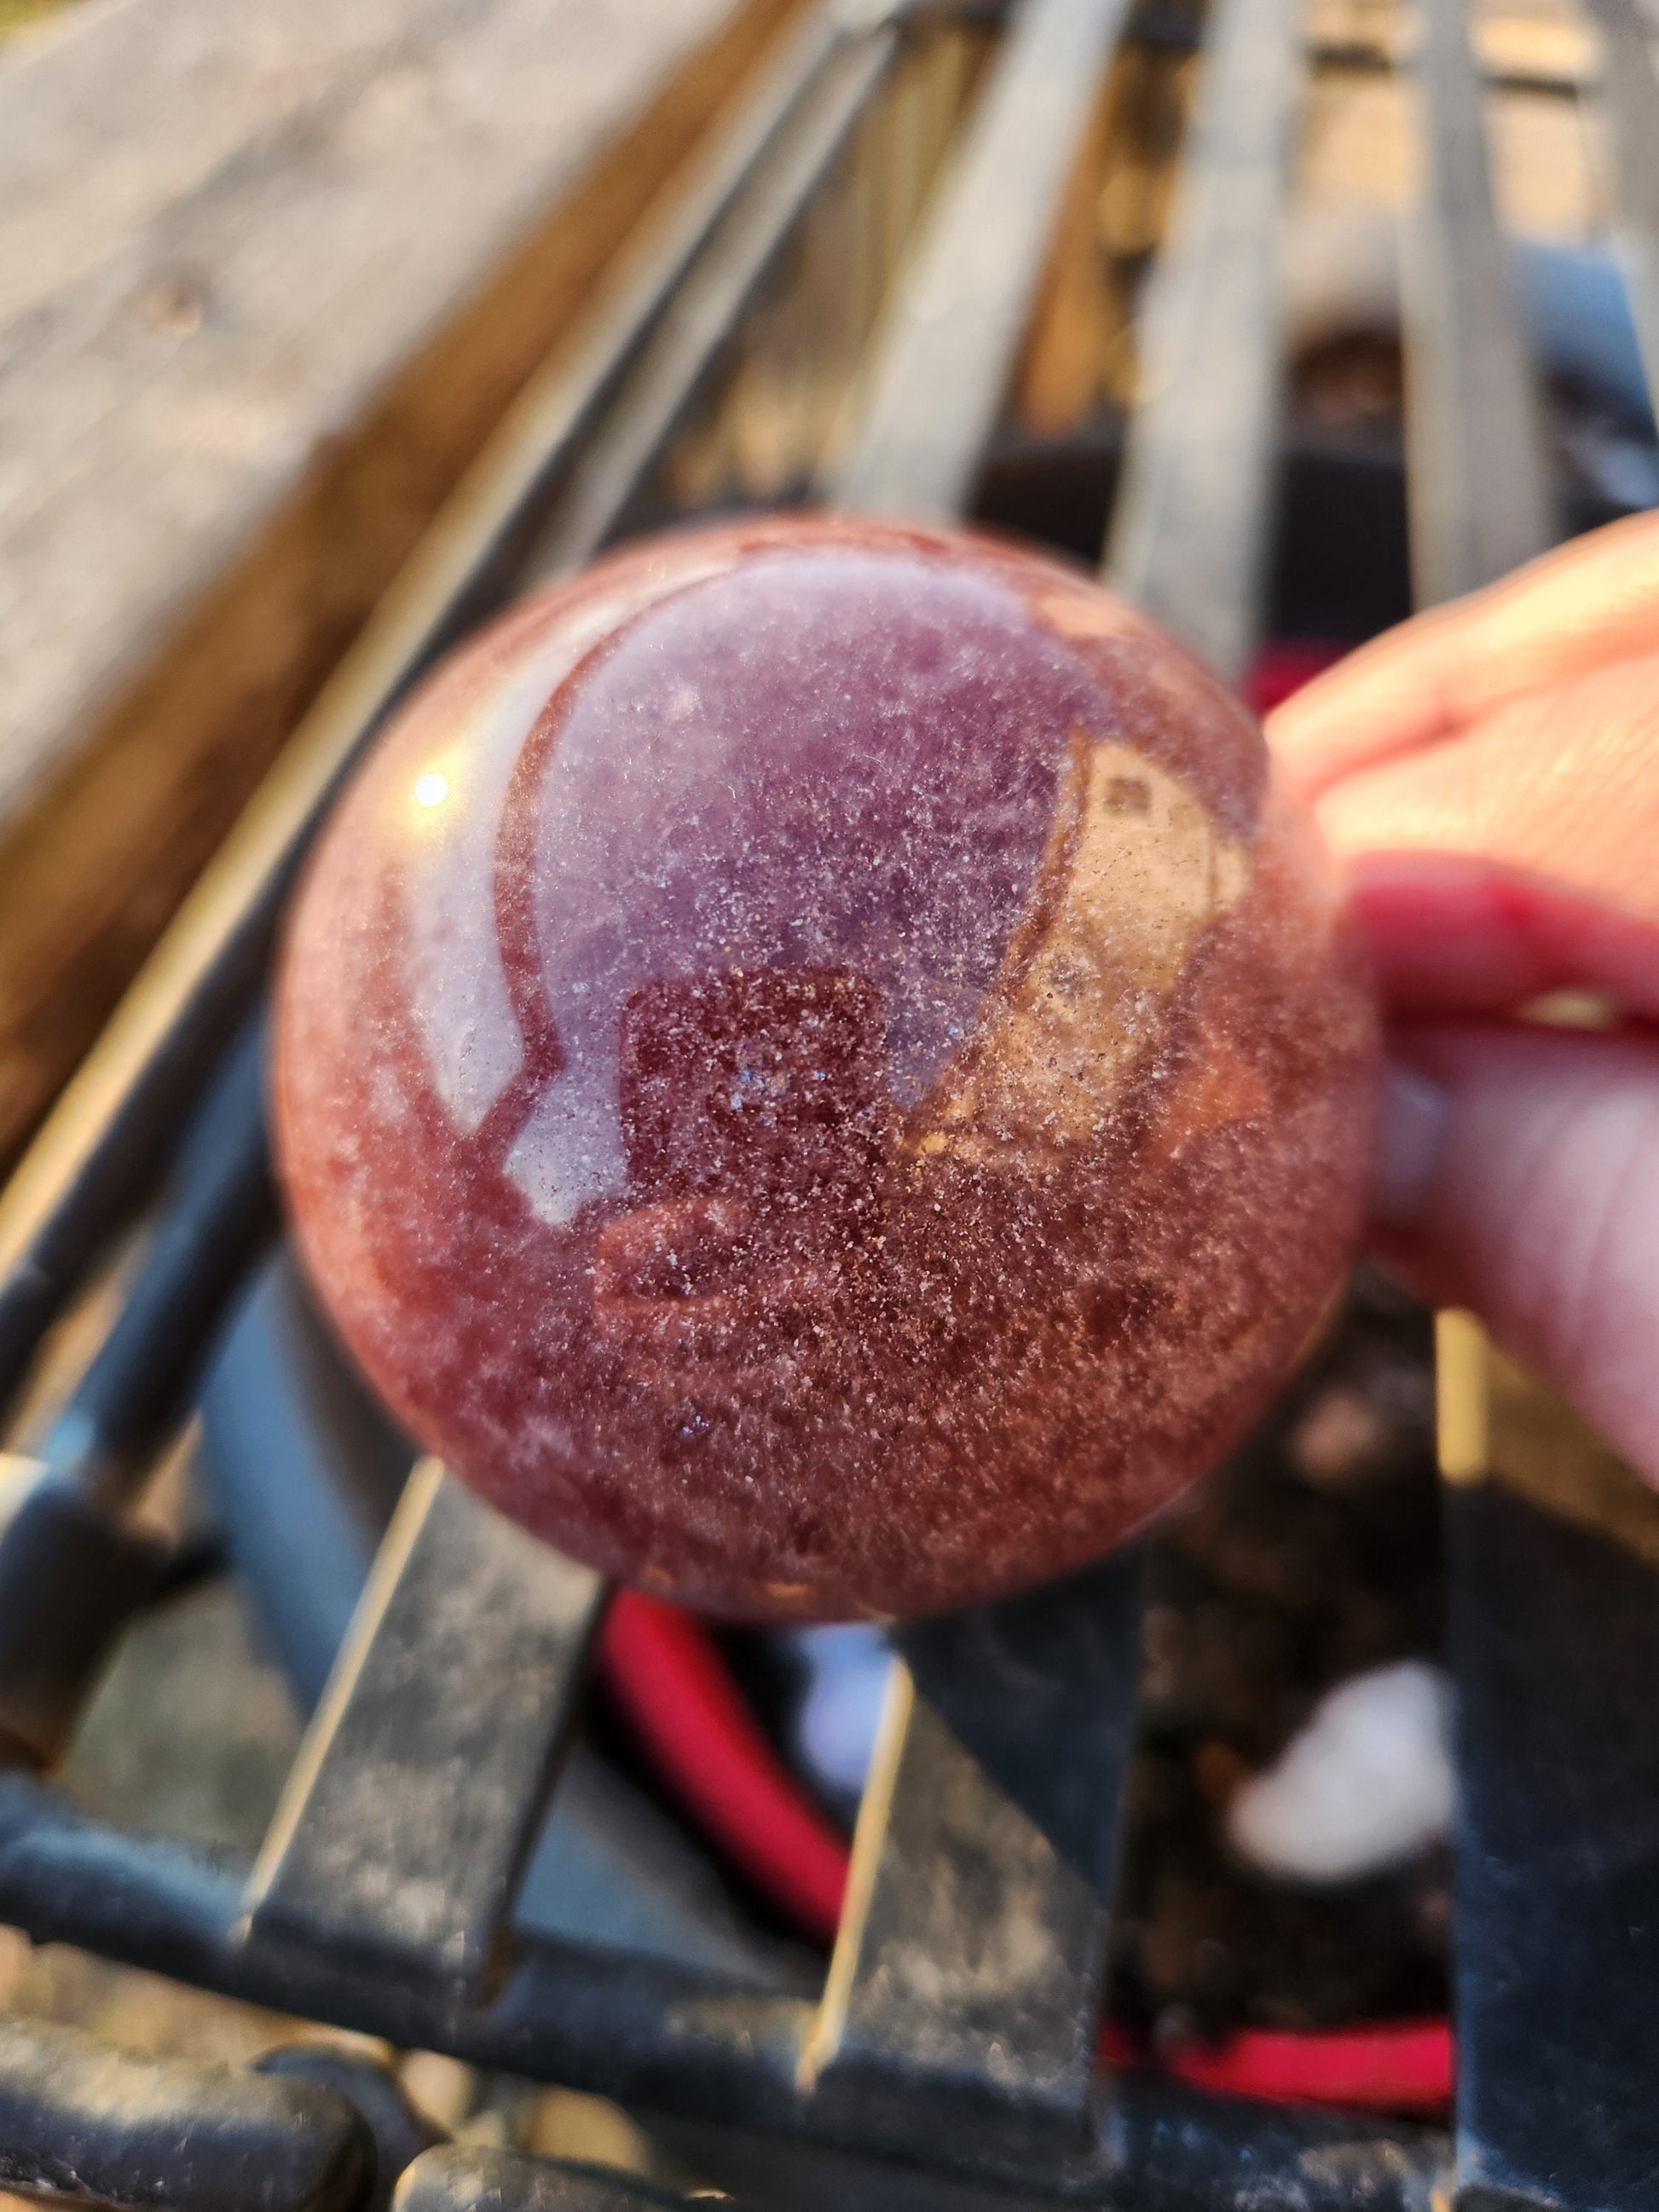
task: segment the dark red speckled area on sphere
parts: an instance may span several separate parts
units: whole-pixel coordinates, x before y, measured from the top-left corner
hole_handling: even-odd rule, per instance
[[[1258,729],[1224,690],[1153,628],[1070,568],[981,539],[866,524],[799,519],[649,542],[513,611],[443,666],[379,744],[326,831],[294,910],[282,975],[274,1085],[279,1156],[306,1264],[347,1345],[404,1422],[491,1500],[570,1553],[647,1588],[735,1617],[900,1615],[1006,1593],[1087,1561],[1135,1528],[1218,1455],[1265,1405],[1340,1276],[1356,1233],[1371,1109],[1374,1019],[1316,838],[1273,786]]]

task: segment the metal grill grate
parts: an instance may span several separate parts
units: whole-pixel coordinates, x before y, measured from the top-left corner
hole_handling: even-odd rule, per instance
[[[128,998],[0,1203],[0,1383],[11,1389],[117,1230],[169,1191],[125,1306],[34,1465],[20,1471],[0,1545],[0,1734],[17,1757],[0,1779],[0,1916],[26,1930],[288,2009],[800,2147],[792,2205],[1232,2204],[1424,2206],[1443,2189],[1481,2203],[1659,2207],[1659,2113],[1645,2079],[1659,2036],[1659,1593],[1650,1569],[1486,1484],[1449,1491],[1454,1645],[1463,1716],[1456,1984],[1462,2066],[1455,2147],[1434,2132],[1224,2103],[1146,2077],[1103,2078],[1092,2059],[1139,1648],[1137,1565],[1115,1560],[1056,1592],[906,1632],[892,1726],[866,1799],[848,1913],[822,2002],[715,1974],[502,1936],[517,1870],[559,1760],[605,1593],[598,1581],[510,1530],[430,1464],[412,1478],[263,1852],[252,1868],[100,1826],[32,1778],[61,1751],[97,1663],[166,1563],[125,1519],[135,1487],[186,1416],[206,1340],[272,1232],[256,1079],[258,998],[277,911],[307,839],[349,763],[391,708],[451,641],[528,581],[575,567],[615,536],[903,50],[911,11],[834,0],[805,23],[687,195],[676,223],[620,281],[583,354],[533,385],[320,700]],[[1271,536],[1281,366],[1278,244],[1304,53],[1291,0],[1213,0],[1172,222],[1144,323],[1146,399],[1130,422],[1105,566],[1115,580],[1231,675],[1254,647]],[[828,489],[844,508],[946,519],[968,507],[1030,313],[1046,244],[1127,15],[1127,0],[1028,0],[1009,17],[866,373],[860,422]],[[1540,549],[1553,534],[1531,369],[1514,321],[1487,173],[1480,81],[1461,0],[1426,0],[1420,54],[1430,181],[1410,271],[1408,430],[1414,568],[1425,601],[1470,589]],[[353,2206],[365,2186],[348,2102],[152,2068],[113,2089],[98,2058],[0,2030],[0,2180],[135,2203]],[[1633,0],[1595,0],[1613,63],[1611,102],[1637,309],[1654,374],[1659,82]],[[404,2206],[623,2207],[633,2185],[479,2153],[428,2152],[404,2182]]]

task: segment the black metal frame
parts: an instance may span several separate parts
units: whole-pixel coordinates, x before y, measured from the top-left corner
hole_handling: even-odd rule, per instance
[[[1206,2206],[1253,2200],[1421,2208],[1444,2189],[1486,2203],[1659,2206],[1659,2115],[1645,2081],[1659,2030],[1648,1935],[1620,1933],[1659,1895],[1659,1725],[1638,1669],[1639,1602],[1554,1607],[1567,1664],[1526,1667],[1515,1589],[1547,1597],[1550,1546],[1500,1541],[1510,1505],[1485,1487],[1452,1494],[1455,1638],[1465,1711],[1459,2001],[1463,2057],[1456,2150],[1436,2131],[1231,2104],[1139,2076],[1107,2080],[1091,2054],[1139,1650],[1135,1567],[1119,1560],[1054,1592],[907,1632],[885,1743],[865,1802],[847,1914],[823,1997],[502,1934],[520,1855],[553,1777],[604,1593],[596,1578],[515,1534],[430,1467],[412,1481],[257,1865],[122,1834],[84,1817],[24,1771],[0,1775],[0,1919],[212,1989],[603,2094],[695,2126],[732,2171],[755,2171],[762,2137],[803,2154],[760,2185],[793,2204]],[[620,278],[584,352],[534,382],[287,750],[0,1200],[0,1385],[11,1389],[105,1249],[174,1179],[124,1313],[0,1523],[0,1738],[26,1766],[52,1763],[106,1645],[162,1565],[124,1517],[135,1483],[185,1415],[204,1343],[270,1230],[251,1026],[276,915],[306,842],[362,744],[438,653],[526,579],[571,568],[607,542],[899,51],[903,10],[832,0],[798,33],[660,236]],[[1146,325],[1150,394],[1130,423],[1108,571],[1229,673],[1249,651],[1268,546],[1279,380],[1276,258],[1299,54],[1290,0],[1215,0],[1191,145]],[[967,505],[1030,301],[1038,257],[1126,13],[1124,0],[1025,0],[1012,17],[875,359],[864,428],[830,489],[843,507],[946,517]],[[1460,0],[1431,0],[1423,57],[1432,173],[1410,335],[1413,508],[1422,595],[1466,589],[1546,543],[1551,528],[1526,364],[1513,334],[1484,157],[1479,83]],[[410,2169],[404,2204],[599,2205],[658,2201],[621,2181],[442,2151]],[[1557,1947],[1522,1936],[1569,1864],[1601,1884],[1592,1927],[1600,2000],[1625,2030],[1568,2047],[1585,2016],[1565,2014]],[[326,2187],[303,2158],[259,2202],[352,2205],[368,2187],[332,2091],[273,2118],[263,2082],[247,2106],[335,2160]],[[24,2030],[0,2041],[0,2132],[66,2127]],[[191,2212],[234,2195],[221,2178],[134,2178],[112,2154],[94,2193]],[[1600,1724],[1592,1808],[1540,1762],[1573,1754],[1567,1697]],[[1633,229],[1652,254],[1651,155],[1626,141]],[[1516,1774],[1554,1799],[1547,1849],[1516,1829]],[[1598,2120],[1575,2134],[1566,2100],[1531,2098],[1527,2081],[1556,2064]],[[0,2179],[72,2187],[40,2145]],[[48,1646],[38,1592],[69,1593],[68,1627]],[[421,1637],[438,1589],[467,1632]],[[1659,106],[1659,86],[1621,95],[1624,129]],[[1632,0],[1595,0],[1610,25]]]

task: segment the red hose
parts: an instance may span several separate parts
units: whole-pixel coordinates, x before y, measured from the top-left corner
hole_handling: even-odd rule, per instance
[[[1358,2110],[1431,2115],[1444,2112],[1453,2094],[1455,2049],[1449,2021],[1431,2021],[1389,2022],[1320,2033],[1243,2030],[1218,2045],[1191,2044],[1156,2059],[1159,2069],[1200,2089],[1276,2103],[1326,2104]],[[1099,2039],[1102,2057],[1118,2068],[1150,2063],[1109,2023]]]
[[[730,1859],[808,1934],[827,1944],[835,1936],[848,1863],[845,1841],[774,1755],[706,1631],[680,1609],[625,1589],[613,1601],[603,1632],[601,1659],[609,1687],[657,1768],[697,1823]],[[1217,2045],[1194,2045],[1156,2058],[1159,2069],[1205,2089],[1276,2102],[1329,2103],[1353,2109],[1420,2112],[1443,2111],[1451,2094],[1454,2051],[1448,2021],[1382,2024],[1318,2035],[1245,2030]],[[1109,2024],[1100,2039],[1103,2058],[1117,2066],[1149,2063]]]
[[[658,1770],[701,1826],[738,1868],[811,1936],[826,1943],[834,1940],[846,1878],[848,1855],[845,1841],[775,1757],[708,1634],[684,1611],[635,1592],[622,1589],[611,1602],[602,1636],[601,1654],[607,1684]]]
[[[1241,688],[1254,713],[1263,716],[1343,656],[1347,647],[1327,641],[1276,638],[1264,642],[1247,672]]]

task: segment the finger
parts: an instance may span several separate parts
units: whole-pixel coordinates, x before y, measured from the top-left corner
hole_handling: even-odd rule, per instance
[[[1519,1359],[1553,1374],[1589,1423],[1652,1481],[1659,1482],[1659,1042],[1533,1030],[1424,1027],[1399,1031],[1386,1096],[1373,1212],[1377,1246],[1434,1303],[1472,1306]]]
[[[1607,526],[1536,561],[1488,590],[1418,617],[1354,653],[1301,690],[1267,720],[1269,738],[1295,785],[1314,797],[1357,768],[1444,742],[1497,708],[1622,660],[1652,653],[1659,630],[1659,514],[1644,514]]]
[[[1360,856],[1346,871],[1351,907],[1366,937],[1384,1004],[1396,1015],[1500,1016],[1515,1012],[1541,996],[1566,991],[1589,994],[1616,1013],[1659,1022],[1659,922],[1566,890],[1559,882],[1461,855],[1386,852]]]
[[[1659,834],[1659,653],[1650,652],[1489,713],[1431,750],[1393,757],[1349,773],[1327,789],[1316,809],[1323,833],[1340,858],[1391,850],[1467,854],[1551,878],[1570,890],[1659,917],[1659,884],[1651,863]]]
[[[1505,1012],[1540,992],[1571,986],[1605,991],[1629,1011],[1659,1017],[1659,883],[1650,862],[1659,842],[1659,655],[1650,654],[1595,671],[1576,683],[1494,711],[1443,744],[1361,767],[1328,788],[1316,808],[1322,829],[1347,876],[1393,1005],[1425,1009]]]

